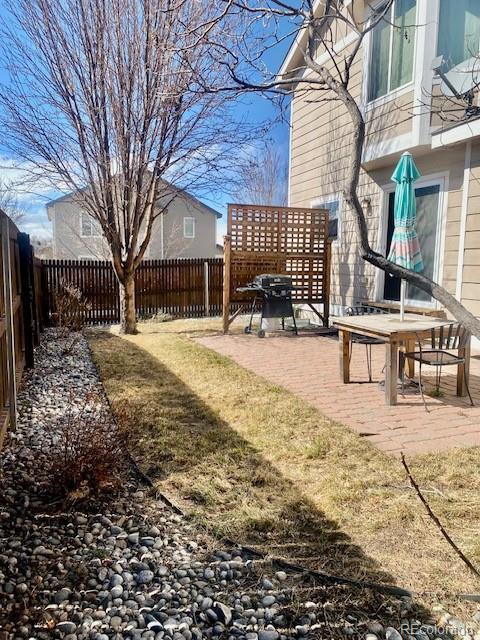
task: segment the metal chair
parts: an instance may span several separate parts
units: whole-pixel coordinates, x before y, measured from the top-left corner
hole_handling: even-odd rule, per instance
[[[417,334],[418,351],[400,353],[400,369],[402,373],[402,388],[404,381],[404,364],[406,359],[411,359],[419,363],[419,383],[420,391],[425,410],[428,412],[423,390],[422,377],[422,366],[427,365],[435,367],[436,394],[438,395],[440,387],[442,368],[446,366],[454,366],[463,365],[464,382],[471,405],[474,406],[468,383],[466,368],[466,357],[451,352],[468,346],[471,338],[470,332],[460,323],[449,323],[432,329],[429,339],[423,339]]]
[[[351,362],[353,347],[353,343],[365,345],[366,350],[367,366],[369,382],[372,382],[372,345],[385,344],[383,340],[379,338],[369,337],[361,334],[351,333],[351,343],[349,357]],[[380,308],[363,305],[354,306],[348,307],[346,311],[346,315],[351,316],[382,314],[387,314],[386,310]]]

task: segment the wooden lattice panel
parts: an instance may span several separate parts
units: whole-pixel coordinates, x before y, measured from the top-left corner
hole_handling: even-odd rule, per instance
[[[293,283],[298,288],[292,296],[295,302],[310,302],[308,303],[324,302],[325,298],[329,294],[325,287],[328,287],[328,282],[325,270],[325,262],[322,256],[318,257],[292,257],[286,259],[284,273],[292,277]]]
[[[274,273],[290,275],[298,289],[293,296],[296,303],[325,303],[328,297],[328,214],[327,210],[261,206],[255,205],[229,205],[228,214],[228,234],[230,238],[230,284],[229,299],[233,302],[245,302],[252,298],[248,294],[240,293],[236,289],[251,282],[255,276],[264,273]]]
[[[322,252],[328,239],[328,215],[325,210],[275,207],[262,207],[254,205],[229,205],[228,234],[231,239],[231,246],[232,252],[238,251],[245,252],[294,254],[317,254]]]

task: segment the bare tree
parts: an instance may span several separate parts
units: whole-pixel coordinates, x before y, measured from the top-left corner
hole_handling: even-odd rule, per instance
[[[269,143],[261,149],[256,148],[248,154],[248,161],[240,168],[237,180],[237,186],[233,193],[234,198],[239,202],[244,202],[253,204],[286,205],[288,196],[288,163],[278,147],[273,143]]]
[[[351,122],[349,158],[343,188],[344,203],[351,209],[355,220],[361,255],[364,260],[389,274],[401,278],[435,298],[476,336],[480,339],[480,321],[445,289],[421,273],[417,273],[395,264],[373,249],[369,241],[367,221],[359,196],[359,184],[366,130],[365,120],[353,87],[354,68],[366,37],[382,20],[387,20],[392,0],[382,3],[376,9],[373,4],[353,1],[347,4],[341,0],[301,0],[294,2],[287,0],[269,0],[259,3],[255,0],[234,0],[231,10],[243,15],[243,31],[238,35],[242,53],[228,56],[220,43],[216,49],[212,41],[212,55],[221,56],[231,75],[231,83],[222,88],[226,91],[259,91],[277,96],[288,95],[294,85],[298,92],[305,92],[312,102],[341,103]],[[303,53],[302,61],[290,77],[279,77],[266,73],[264,54],[286,39],[295,38]],[[337,33],[349,34],[351,44],[340,52],[335,49]],[[359,18],[366,4],[370,10],[368,19]],[[324,64],[317,61],[325,53],[327,60]]]
[[[9,78],[0,89],[0,116],[4,144],[55,187],[76,192],[81,206],[98,221],[107,240],[122,295],[122,331],[131,333],[136,331],[134,276],[149,244],[153,224],[174,193],[169,194],[164,181],[198,190],[208,182],[210,187],[230,170],[228,159],[230,150],[243,144],[248,125],[235,121],[229,104],[236,97],[213,90],[226,82],[227,68],[208,54],[209,38],[221,39],[227,48],[235,16],[226,16],[231,3],[205,0],[3,0],[9,15],[3,20],[2,57]],[[211,91],[205,92],[199,82],[200,76]]]
[[[25,210],[19,201],[14,182],[1,178],[0,179],[0,209],[4,211],[14,223],[18,225],[25,217],[26,213]]]

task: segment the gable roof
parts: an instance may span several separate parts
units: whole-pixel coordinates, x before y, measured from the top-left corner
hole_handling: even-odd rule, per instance
[[[164,180],[162,181],[170,187],[173,191],[177,193],[179,197],[182,197],[190,201],[191,203],[204,209],[209,213],[214,214],[218,219],[222,218],[222,214],[200,200],[184,189],[178,188]],[[73,191],[49,201],[46,204],[48,218],[50,219],[50,215],[49,208],[56,204],[67,200],[77,192]],[[78,190],[78,194],[86,189],[86,186],[84,189]]]
[[[290,74],[299,72],[305,65],[303,51],[306,47],[307,41],[307,30],[304,28],[300,28],[297,33],[283,61],[277,74],[277,78],[281,78]],[[313,5],[313,12],[316,18],[320,17],[324,14],[325,8],[325,0],[314,0]],[[355,22],[355,17],[359,10],[359,7],[353,5],[353,0],[345,0],[343,6],[349,13]]]

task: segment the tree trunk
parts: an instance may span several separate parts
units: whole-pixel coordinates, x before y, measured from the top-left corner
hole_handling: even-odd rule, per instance
[[[134,274],[126,274],[122,282],[120,282],[120,332],[123,334],[137,334],[136,323],[135,290],[135,279]]]
[[[391,275],[396,276],[417,287],[431,296],[439,302],[453,315],[456,320],[464,325],[476,338],[480,339],[480,320],[469,311],[451,294],[444,288],[425,276],[395,264],[371,248],[368,236],[368,229],[363,209],[358,196],[358,187],[365,136],[365,122],[358,106],[346,89],[340,88],[336,92],[346,107],[351,117],[353,126],[351,156],[346,188],[344,192],[344,200],[351,209],[355,218],[361,250],[361,257],[369,263]]]

